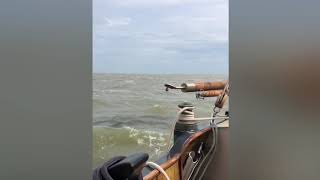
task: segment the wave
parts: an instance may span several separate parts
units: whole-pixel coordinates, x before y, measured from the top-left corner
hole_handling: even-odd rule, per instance
[[[93,104],[93,109],[95,110],[101,108],[105,108],[109,106],[109,103],[102,99],[93,98],[92,102]]]
[[[133,128],[127,126],[123,128],[97,127],[93,127],[93,153],[94,157],[93,166],[95,167],[105,161],[114,156],[119,155],[127,155],[138,152],[145,152],[149,154],[149,158],[153,160],[157,159],[164,153],[167,144],[168,134],[163,132],[147,130]]]

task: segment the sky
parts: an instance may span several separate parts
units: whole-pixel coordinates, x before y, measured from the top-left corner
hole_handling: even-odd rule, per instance
[[[227,74],[229,65],[228,60],[228,0],[93,0],[93,73],[141,73],[164,74]]]

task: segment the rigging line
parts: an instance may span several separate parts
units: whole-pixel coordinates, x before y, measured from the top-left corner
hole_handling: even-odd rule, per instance
[[[208,166],[210,162],[211,162],[217,148],[217,143],[218,137],[217,139],[218,131],[218,127],[217,127],[214,122],[212,125],[211,123],[212,133],[214,137],[213,136],[213,141],[214,141],[212,146],[209,150],[207,154],[203,156],[202,160],[203,161],[199,163],[199,165],[194,174],[196,175],[191,179],[193,180],[197,177],[201,178],[200,179],[203,177],[204,173]],[[206,161],[209,156],[210,156],[210,159],[206,162],[209,162],[205,165],[204,170],[202,167]],[[200,169],[202,170],[202,172],[199,177],[197,174],[198,174]]]

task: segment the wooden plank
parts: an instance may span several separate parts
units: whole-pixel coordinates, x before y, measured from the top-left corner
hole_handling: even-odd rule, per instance
[[[177,161],[176,163],[172,165],[172,166],[165,170],[170,179],[174,180],[178,180],[182,179],[180,177],[179,168],[179,164]],[[165,176],[161,173],[159,175],[152,179],[155,180],[166,180]]]
[[[175,156],[170,159],[161,165],[162,168],[166,171],[170,169],[171,169],[172,166],[178,167],[178,174],[179,172],[179,156],[177,156],[179,155]],[[143,178],[145,180],[156,180],[156,179],[160,174],[160,172],[159,171],[155,169]]]

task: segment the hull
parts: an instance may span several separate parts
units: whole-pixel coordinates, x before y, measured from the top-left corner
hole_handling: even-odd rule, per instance
[[[176,141],[174,145],[166,155],[157,162],[164,169],[168,175],[172,180],[199,179],[209,180],[214,179],[228,179],[228,174],[227,170],[228,166],[228,141],[229,129],[228,120],[218,126],[217,141],[214,152],[212,148],[214,145],[215,135],[214,130],[210,127],[205,128],[187,137],[182,137]],[[193,172],[191,176],[186,177],[187,167],[187,160],[189,156],[190,152],[194,152],[198,151],[200,146],[204,146],[202,150],[204,155],[199,161],[192,171]],[[153,170],[145,168],[144,173],[144,180],[165,180],[164,175],[157,170]]]

